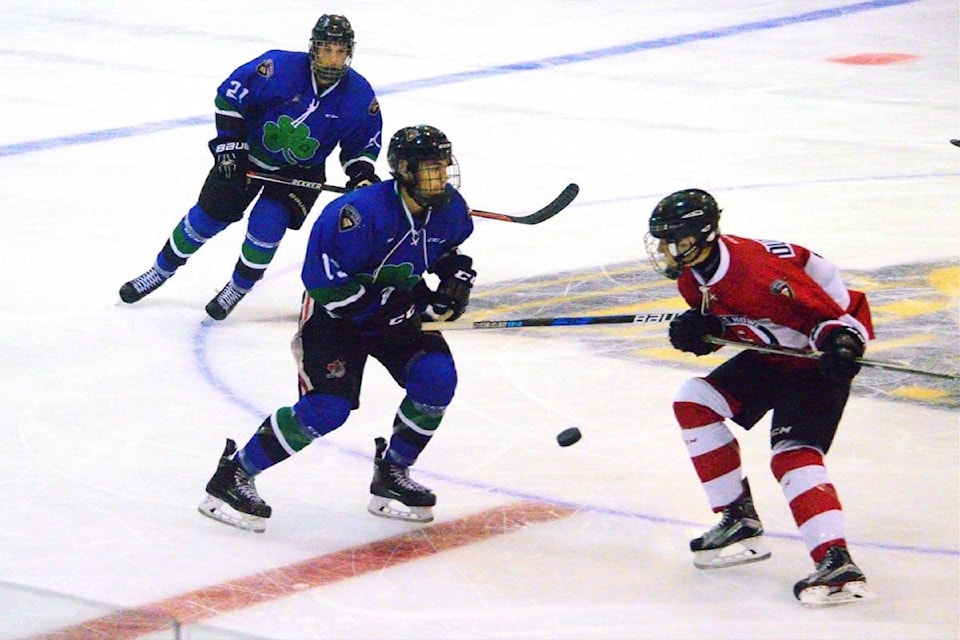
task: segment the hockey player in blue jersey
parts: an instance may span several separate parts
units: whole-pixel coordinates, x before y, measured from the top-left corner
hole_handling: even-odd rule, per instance
[[[401,129],[389,140],[388,161],[393,179],[342,196],[326,206],[311,231],[302,272],[305,289],[298,332],[292,346],[299,365],[300,400],[269,415],[239,452],[234,441],[229,439],[199,510],[205,515],[243,529],[262,531],[272,510],[257,493],[254,477],[345,423],[351,411],[357,408],[365,364],[369,355],[380,362],[406,393],[394,417],[390,441],[377,437],[369,511],[376,515],[417,522],[431,522],[436,494],[410,478],[409,471],[438,428],[457,386],[456,368],[447,343],[439,332],[422,331],[421,318],[429,309],[441,319],[454,320],[465,311],[475,276],[471,259],[458,248],[474,231],[469,209],[457,190],[459,175],[448,138],[435,127],[420,125]],[[428,272],[439,279],[433,291],[422,278]]]
[[[214,160],[195,204],[178,223],[149,270],[121,287],[119,294],[124,303],[135,303],[162,285],[206,242],[241,217],[259,195],[249,214],[246,234],[231,279],[206,306],[206,313],[215,320],[223,320],[264,275],[287,229],[300,229],[319,195],[314,189],[248,180],[249,168],[313,182],[325,182],[325,161],[339,144],[341,165],[348,178],[348,190],[380,182],[374,168],[381,149],[382,118],[375,93],[365,78],[351,68],[355,39],[349,20],[339,15],[322,15],[312,30],[309,52],[271,50],[236,69],[219,87],[215,101],[217,137],[208,144]]]

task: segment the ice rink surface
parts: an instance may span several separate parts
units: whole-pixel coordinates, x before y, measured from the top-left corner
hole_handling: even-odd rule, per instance
[[[536,228],[481,219],[466,246],[479,272],[474,317],[557,315],[570,308],[556,282],[575,289],[581,277],[615,290],[619,265],[642,260],[646,220],[656,200],[677,189],[700,186],[718,197],[726,233],[798,242],[857,272],[936,266],[941,342],[925,348],[925,297],[888,282],[873,355],[894,347],[886,327],[956,372],[960,219],[960,150],[948,142],[960,136],[958,6],[954,0],[822,1],[406,1],[19,2],[0,0],[3,214],[0,218],[3,311],[0,315],[0,484],[7,523],[0,530],[0,637],[151,638],[659,638],[957,638],[960,633],[960,494],[957,392],[922,394],[923,378],[906,380],[908,400],[855,393],[826,463],[845,508],[848,542],[879,599],[861,605],[809,611],[795,602],[791,585],[813,569],[770,468],[765,424],[737,435],[774,556],[766,562],[710,573],[693,568],[686,542],[715,523],[680,439],[669,403],[680,383],[716,364],[672,356],[620,357],[576,329],[450,333],[461,379],[456,399],[413,475],[438,492],[437,523],[421,529],[366,514],[374,436],[387,435],[402,393],[377,364],[369,365],[360,408],[345,426],[258,478],[259,491],[275,510],[265,535],[248,534],[203,519],[195,510],[227,436],[245,442],[267,414],[296,400],[296,374],[288,349],[300,304],[299,266],[308,232],[289,233],[267,275],[226,322],[205,326],[203,306],[229,278],[246,225],[237,223],[206,246],[163,288],[133,307],[118,302],[118,286],[147,268],[175,224],[194,202],[208,167],[214,91],[233,68],[271,48],[303,50],[320,13],[345,13],[358,32],[354,66],[378,89],[386,136],[406,124],[431,123],[448,133],[460,163],[465,197],[476,208],[518,214],[540,208],[570,181],[582,190],[572,207]],[[676,308],[675,293],[636,289],[637,309]],[[539,280],[544,294],[515,305],[507,283]],[[572,425],[585,433],[580,444],[560,449],[554,435]],[[662,324],[636,333],[669,352]],[[330,181],[345,180],[331,160]]]

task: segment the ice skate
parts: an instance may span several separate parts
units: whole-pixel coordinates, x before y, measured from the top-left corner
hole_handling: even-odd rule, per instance
[[[735,502],[723,508],[721,521],[701,536],[690,541],[690,548],[694,555],[694,565],[701,569],[721,568],[765,560],[771,556],[771,552],[762,540],[763,528],[754,506],[747,481],[743,480],[744,491]]]
[[[215,320],[220,321],[225,319],[242,299],[246,295],[247,291],[242,291],[234,285],[232,279],[205,307],[206,313]]]
[[[854,563],[846,547],[838,545],[829,548],[823,559],[817,564],[816,571],[794,585],[794,594],[804,606],[813,607],[850,603],[867,600],[877,597],[867,586],[864,574]]]
[[[370,486],[371,498],[367,509],[373,515],[411,522],[426,523],[433,521],[432,507],[436,504],[436,496],[429,489],[410,479],[408,467],[402,467],[391,464],[384,456],[387,446],[386,439],[376,437],[375,472]]]
[[[119,295],[122,301],[129,304],[136,302],[157,289],[167,280],[169,276],[165,276],[158,271],[155,267],[151,267],[148,271],[134,279],[125,283],[119,290]]]
[[[272,510],[261,498],[258,494],[253,477],[247,474],[236,458],[237,449],[234,440],[228,439],[216,471],[206,486],[207,497],[198,506],[199,513],[218,521],[245,530],[261,533],[265,531],[266,525],[265,519],[270,517]]]

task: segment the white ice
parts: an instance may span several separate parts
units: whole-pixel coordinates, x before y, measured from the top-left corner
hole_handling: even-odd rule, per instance
[[[699,186],[717,195],[727,233],[790,240],[811,247],[847,270],[960,259],[960,150],[947,142],[960,136],[958,6],[954,0],[462,1],[39,1],[0,0],[0,166],[2,170],[0,360],[0,487],[6,520],[0,531],[0,638],[20,638],[103,615],[86,601],[131,608],[402,533],[412,527],[366,514],[373,437],[387,434],[401,393],[377,364],[370,364],[361,404],[347,425],[261,477],[257,486],[276,511],[264,535],[246,534],[202,519],[195,510],[226,436],[245,442],[265,415],[296,399],[295,371],[288,349],[300,300],[299,264],[308,232],[289,233],[266,277],[225,323],[202,327],[203,305],[228,280],[245,227],[241,222],[214,240],[163,288],[134,307],[118,303],[118,286],[145,270],[197,193],[208,168],[214,89],[233,68],[270,48],[303,49],[320,12],[346,13],[359,35],[354,65],[380,92],[386,133],[422,121],[442,128],[454,142],[468,201],[477,208],[518,214],[537,208],[569,182],[579,182],[582,194],[570,209],[536,228],[481,220],[467,245],[480,273],[479,285],[641,260],[646,219],[657,199],[676,189]],[[960,633],[958,410],[854,396],[827,462],[844,505],[849,542],[879,599],[870,603],[826,610],[804,610],[790,588],[813,568],[769,468],[766,429],[737,433],[774,554],[770,562],[707,573],[693,568],[686,541],[714,522],[675,427],[669,400],[682,381],[707,369],[605,357],[565,330],[549,334],[474,331],[448,334],[462,378],[457,397],[414,475],[439,493],[438,521],[448,521],[524,498],[576,507],[577,515],[224,615],[182,630],[184,637],[349,638],[957,638]],[[838,64],[829,58],[875,52],[912,53],[913,61],[875,66]],[[561,450],[553,436],[574,424],[585,432],[579,445]],[[331,181],[343,179],[331,161]]]

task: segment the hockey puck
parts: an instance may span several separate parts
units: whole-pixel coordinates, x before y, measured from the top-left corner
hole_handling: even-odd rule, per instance
[[[572,427],[564,430],[558,434],[556,438],[558,443],[562,447],[567,447],[573,445],[581,439],[582,435],[579,429],[575,427]]]
[[[955,146],[956,146],[960,147],[960,139],[951,139],[950,142]]]

